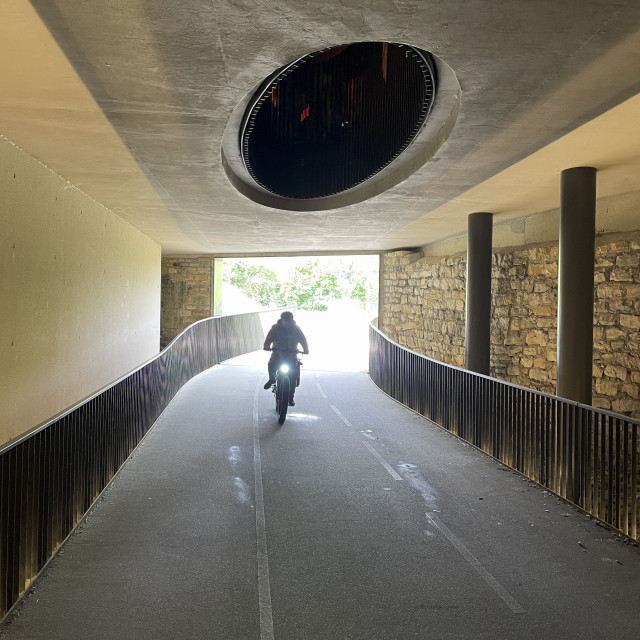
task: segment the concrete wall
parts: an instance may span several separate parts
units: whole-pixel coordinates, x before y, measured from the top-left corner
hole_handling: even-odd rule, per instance
[[[558,244],[551,242],[524,247],[495,249],[493,257],[492,286],[491,375],[500,379],[555,394],[556,372]],[[379,326],[390,338],[415,351],[456,366],[464,366],[466,253],[446,258],[424,256],[422,251],[410,252],[404,251],[386,254],[381,261],[382,289]],[[593,370],[593,405],[640,418],[640,232],[598,235],[595,266],[594,347]]]
[[[160,313],[160,246],[5,139],[0,137],[0,443],[5,442],[39,424],[139,365],[158,352]]]
[[[161,348],[163,348],[190,324],[213,315],[213,280],[214,258],[210,256],[175,256],[162,258],[162,300],[161,323]]]

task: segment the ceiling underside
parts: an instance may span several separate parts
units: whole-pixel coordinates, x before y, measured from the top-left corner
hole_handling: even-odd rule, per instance
[[[0,133],[157,242],[166,254],[248,254],[375,251],[422,245],[465,233],[468,213],[487,210],[496,214],[495,223],[558,207],[560,170],[584,164],[598,168],[598,197],[640,190],[640,5],[637,1],[553,0],[466,1],[390,0],[327,2],[323,0],[246,0],[1,0],[0,17]],[[223,131],[234,108],[262,79],[281,66],[309,52],[343,43],[369,40],[403,42],[432,52],[453,69],[461,86],[461,110],[451,135],[430,161],[403,182],[370,200],[338,209],[309,212],[282,211],[257,204],[236,191],[225,174],[220,156]]]

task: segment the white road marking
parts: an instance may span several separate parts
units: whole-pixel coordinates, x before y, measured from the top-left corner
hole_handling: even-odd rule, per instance
[[[332,409],[345,424],[346,426],[351,427],[353,426],[347,419],[337,408],[337,407],[333,405],[329,405]]]
[[[322,397],[326,399],[327,397],[320,384],[321,383],[316,383],[316,385]]]
[[[520,614],[526,611],[483,566],[480,562],[466,547],[437,517],[434,513],[427,512],[426,517],[451,543],[484,580],[497,594],[515,614]]]
[[[375,449],[372,445],[367,442],[363,442],[365,446],[395,480],[402,480],[402,478],[391,466]]]
[[[438,519],[434,509],[426,513],[427,520],[441,532],[464,558],[515,614],[525,613],[525,609],[514,598],[483,566],[480,562],[460,540]],[[420,469],[405,462],[402,466],[405,471],[413,472],[413,476],[420,476],[410,478],[410,483],[420,492],[428,507],[434,503],[435,498],[431,490],[422,477],[422,473],[416,474]],[[369,442],[363,442],[365,446],[392,476],[395,480],[404,480],[375,449]]]
[[[253,419],[254,461],[256,517],[258,589],[260,625],[260,640],[274,640],[274,635],[269,571],[268,549],[267,548],[263,490],[262,479],[261,456],[258,426],[258,399],[261,386],[258,382],[254,396]]]

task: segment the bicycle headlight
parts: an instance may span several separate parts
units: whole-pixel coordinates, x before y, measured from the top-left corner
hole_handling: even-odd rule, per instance
[[[283,373],[288,373],[289,369],[289,366],[286,364],[282,364],[280,367],[280,371]]]

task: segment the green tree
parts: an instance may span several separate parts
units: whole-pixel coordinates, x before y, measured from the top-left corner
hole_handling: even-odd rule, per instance
[[[361,270],[357,270],[354,263],[351,262],[343,267],[340,273],[340,277],[343,287],[343,297],[359,301],[362,308],[366,309],[368,303],[372,301],[376,298],[376,289],[373,282],[377,280],[377,271],[367,274]]]
[[[327,310],[329,300],[342,298],[342,294],[337,275],[320,266],[317,260],[307,262],[297,266],[293,271],[290,278],[282,287],[281,292],[284,301],[296,303],[299,309],[322,311]]]
[[[231,284],[242,290],[246,295],[260,303],[263,306],[278,306],[284,303],[280,292],[281,288],[276,275],[272,270],[262,265],[250,265],[242,261],[238,261],[233,264],[231,271],[229,275],[225,274],[225,279]]]
[[[360,301],[361,306],[364,310],[366,307],[368,299],[367,279],[363,276],[354,283],[350,293],[350,299],[354,299]]]

